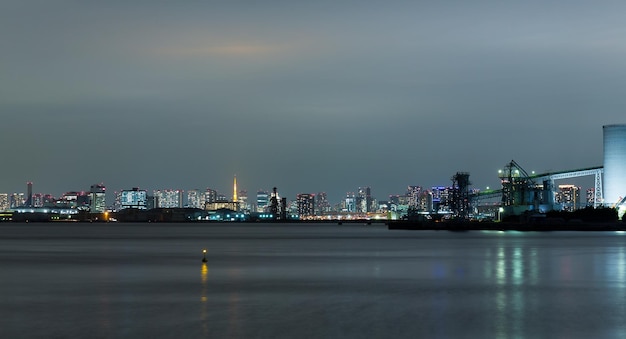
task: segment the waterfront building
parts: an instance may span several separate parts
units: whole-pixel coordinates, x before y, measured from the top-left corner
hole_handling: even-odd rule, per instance
[[[558,191],[555,197],[555,203],[562,205],[562,210],[567,211],[573,211],[579,208],[580,200],[580,187],[573,185],[558,185]]]
[[[240,211],[250,211],[250,206],[248,202],[248,197],[247,190],[239,190],[238,198],[237,202],[239,202],[239,205]]]
[[[24,206],[25,200],[24,193],[13,193],[9,198],[9,202],[10,208],[17,208],[23,206]]]
[[[10,206],[9,201],[9,195],[6,193],[0,193],[0,211],[3,211],[9,209]]]
[[[297,194],[297,213],[301,219],[313,216],[315,215],[315,195],[307,193]]]
[[[102,213],[106,211],[106,203],[105,186],[102,184],[93,184],[90,189],[90,213]]]
[[[371,187],[359,187],[357,193],[355,202],[356,206],[356,212],[363,213],[370,212],[371,210],[372,199],[371,194]]]
[[[114,194],[114,199],[113,203],[112,208],[114,211],[117,211],[121,209],[121,192],[115,191]]]
[[[256,211],[259,212],[266,212],[269,207],[269,193],[266,191],[261,190],[257,192],[256,205]]]
[[[326,192],[320,192],[316,194],[315,203],[315,211],[317,215],[321,215],[325,213],[330,212],[331,208],[331,206],[327,198],[327,196]]]
[[[346,196],[345,201],[344,211],[347,212],[352,213],[356,212],[356,197],[354,193],[352,192],[347,192]]]
[[[201,203],[201,196],[202,194],[199,189],[193,189],[187,191],[187,202],[186,206],[192,208],[204,208],[204,204]]]
[[[134,188],[130,190],[122,190],[120,193],[120,209],[132,208],[141,209],[147,209],[147,194],[146,190],[141,190],[138,188]]]
[[[165,190],[157,190],[153,191],[153,195],[154,195],[157,208],[182,208],[183,204],[183,190],[175,190],[167,189]]]
[[[435,186],[431,188],[431,190],[433,197],[433,211],[442,211],[446,212],[450,211],[451,203],[452,193],[454,189],[452,187],[442,186]]]
[[[218,195],[216,190],[209,188],[207,188],[204,193],[203,197],[201,200],[201,205],[203,206],[207,203],[212,203],[217,201],[218,199]]]
[[[53,205],[56,200],[51,194],[34,193],[32,199],[33,203],[33,207],[38,208],[49,206]]]
[[[90,195],[83,191],[72,191],[64,193],[56,202],[56,205],[62,207],[68,208],[72,208],[84,210],[90,210]]]
[[[407,188],[408,206],[408,207],[418,209],[420,204],[419,202],[422,189],[420,186],[409,185]]]
[[[604,204],[610,207],[614,206],[622,201],[626,195],[626,124],[616,124],[614,125],[607,125],[603,126],[604,163],[603,186]],[[623,213],[623,210],[618,213]]]
[[[225,209],[230,210],[235,212],[239,211],[239,202],[235,202],[226,200],[219,200],[214,202],[208,203],[205,206],[205,210],[211,211],[215,211]]]
[[[594,206],[595,190],[595,188],[588,188],[586,191],[586,202],[587,206]]]

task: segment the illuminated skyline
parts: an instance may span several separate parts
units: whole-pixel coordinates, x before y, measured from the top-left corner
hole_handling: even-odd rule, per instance
[[[602,125],[624,123],[626,75],[626,24],[623,19],[626,3],[613,1],[554,3],[532,0],[514,4],[494,1],[453,2],[377,1],[253,2],[147,2],[126,1],[84,2],[9,0],[0,2],[0,30],[2,37],[0,92],[0,153],[4,155],[0,192],[21,192],[25,181],[34,181],[37,191],[59,194],[68,189],[85,189],[99,181],[114,189],[204,188],[211,187],[229,195],[233,172],[250,192],[277,186],[282,196],[295,197],[298,193],[325,191],[332,202],[363,185],[371,186],[379,198],[403,191],[407,185],[447,185],[456,171],[469,172],[475,187],[498,186],[496,171],[513,158],[529,170],[543,172],[591,167],[602,165]]]

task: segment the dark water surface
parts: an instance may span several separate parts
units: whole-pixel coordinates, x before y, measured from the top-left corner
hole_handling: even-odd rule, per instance
[[[391,231],[376,225],[302,225],[77,224],[0,224],[0,338],[195,338],[200,337],[223,338],[626,338],[626,234],[614,232],[495,232]],[[206,265],[201,262],[203,248],[208,250]]]

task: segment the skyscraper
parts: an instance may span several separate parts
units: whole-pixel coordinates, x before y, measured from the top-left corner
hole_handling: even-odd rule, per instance
[[[235,174],[233,184],[233,202],[237,202],[237,179]]]
[[[33,183],[29,181],[28,183],[27,181],[27,194],[25,206],[28,207],[33,207],[33,193],[32,186],[33,188]]]
[[[9,197],[7,193],[0,193],[0,211],[3,211],[9,209]]]
[[[297,194],[297,212],[301,219],[309,217],[315,215],[315,195],[306,193],[307,194]]]
[[[201,203],[201,194],[200,190],[197,189],[187,190],[187,206],[191,208],[204,208],[204,207]]]
[[[269,196],[268,192],[264,191],[258,191],[257,194],[257,212],[266,212],[266,210],[269,206]]]
[[[166,190],[158,190],[154,191],[154,196],[156,200],[156,207],[161,208],[179,208],[183,206],[183,190],[172,190],[168,189]]]
[[[95,184],[91,186],[90,193],[90,213],[102,213],[106,211],[106,205],[105,186],[102,184]]]

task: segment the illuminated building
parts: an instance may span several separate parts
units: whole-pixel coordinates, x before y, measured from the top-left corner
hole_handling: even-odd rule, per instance
[[[187,193],[187,207],[194,208],[204,208],[204,204],[201,203],[201,194],[200,190],[196,189],[192,189],[194,190],[188,190]]]
[[[371,191],[370,187],[359,187],[357,196],[356,194],[355,206],[356,212],[361,212],[363,213],[371,211],[371,206],[372,202]]]
[[[349,212],[352,213],[356,212],[356,198],[354,193],[349,191],[346,195],[344,209],[345,212]]]
[[[122,190],[120,194],[120,205],[121,209],[131,208],[140,209],[147,209],[147,192],[138,188],[134,188],[131,190]]]
[[[580,187],[573,185],[558,185],[559,190],[555,197],[555,202],[562,205],[562,210],[569,211],[573,211],[579,208],[580,198]]]
[[[320,215],[326,212],[330,212],[331,206],[327,198],[327,194],[324,192],[319,192],[316,196],[315,200],[316,204],[315,208],[316,214]]]
[[[105,186],[102,184],[96,184],[91,186],[90,191],[90,213],[102,213],[106,211],[106,203]]]
[[[226,200],[219,200],[214,202],[208,203],[205,205],[205,209],[209,211],[215,211],[224,209],[231,210],[235,212],[239,211],[239,202],[235,202]]]
[[[153,191],[153,195],[154,195],[157,208],[181,208],[183,205],[183,190],[172,190],[166,189],[168,190],[159,190]]]
[[[7,193],[0,193],[0,211],[3,211],[9,209],[10,206],[9,201],[9,197]]]
[[[250,209],[250,207],[248,203],[247,190],[239,190],[238,199],[239,206],[241,211],[249,211]]]
[[[29,181],[28,183],[27,181],[27,193],[25,205],[27,207],[33,207],[33,190],[32,192],[33,183]]]
[[[408,207],[413,208],[418,208],[421,190],[423,189],[419,186],[413,186],[411,185],[407,187]]]
[[[604,160],[603,190],[604,200],[604,204],[608,206],[613,206],[622,200],[626,195],[626,123],[619,125],[607,125],[603,126]]]
[[[33,194],[33,207],[39,208],[40,207],[48,206],[54,204],[55,200],[53,196],[49,194],[48,194],[37,193]]]
[[[236,175],[234,176],[233,189],[233,202],[237,202],[237,184]]]
[[[432,212],[433,210],[433,195],[431,191],[425,190],[420,193],[417,206],[418,211]]]
[[[431,190],[433,198],[433,211],[449,211],[450,209],[451,200],[453,188],[444,186],[434,186]]]
[[[297,194],[297,212],[300,218],[304,218],[315,215],[315,194]]]
[[[269,195],[267,191],[258,191],[257,194],[257,212],[266,212],[268,207],[269,207]]]
[[[204,193],[203,199],[201,202],[203,205],[207,203],[210,203],[214,202],[218,200],[218,196],[217,191],[209,188],[208,187]]]
[[[25,202],[24,193],[13,193],[9,198],[9,202],[10,208],[15,208],[23,206]]]
[[[83,191],[78,192],[76,191],[71,191],[63,194],[59,200],[58,199],[55,205],[60,206],[67,208],[75,208],[83,210],[90,210],[90,195]]]
[[[590,188],[586,190],[586,198],[587,206],[594,206],[595,190],[595,188]]]

